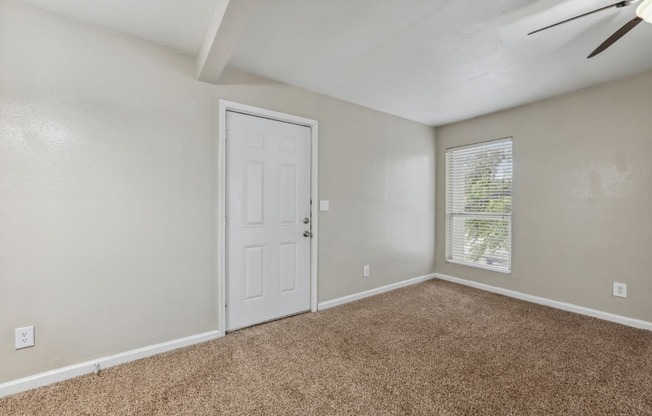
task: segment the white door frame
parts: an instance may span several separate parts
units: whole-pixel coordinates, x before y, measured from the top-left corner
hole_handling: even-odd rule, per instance
[[[318,295],[318,185],[318,121],[220,99],[219,104],[219,131],[218,154],[218,170],[217,174],[218,184],[217,256],[218,317],[220,335],[224,335],[226,328],[225,286],[226,274],[226,188],[226,138],[227,134],[226,127],[226,111],[231,111],[309,127],[311,131],[311,226],[312,234],[310,256],[310,304],[312,313],[317,311]]]

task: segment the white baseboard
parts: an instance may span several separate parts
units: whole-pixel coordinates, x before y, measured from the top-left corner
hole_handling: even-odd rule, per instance
[[[435,277],[439,279],[491,292],[526,301],[559,309],[596,318],[617,323],[636,328],[648,330],[652,330],[652,322],[645,321],[614,314],[563,302],[526,294],[485,284],[438,273],[435,273]]]
[[[0,398],[94,372],[96,363],[103,369],[192,345],[220,338],[225,334],[221,331],[212,331],[145,347],[45,372],[0,384]],[[438,273],[433,273],[384,286],[370,290],[319,303],[318,309],[323,310],[400,288],[424,282],[435,278],[542,305],[618,323],[628,326],[652,331],[652,322],[640,320],[584,307],[518,292]]]
[[[99,364],[101,369],[105,369],[111,367],[121,364],[192,345],[216,339],[224,335],[223,331],[212,331],[195,335],[132,350],[61,368],[14,380],[0,384],[0,398],[76,377],[96,371],[96,364]]]
[[[321,302],[318,305],[318,310],[323,310],[348,303],[368,297],[376,295],[404,287],[424,282],[431,279],[436,278],[434,273],[406,280],[377,288],[362,292],[342,297],[327,301]]]

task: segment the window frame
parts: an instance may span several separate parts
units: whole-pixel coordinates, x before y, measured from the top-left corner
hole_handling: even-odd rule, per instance
[[[449,180],[448,153],[454,151],[464,149],[470,149],[491,144],[497,144],[503,142],[511,142],[512,162],[511,177],[512,181],[510,190],[513,197],[514,181],[514,141],[512,136],[446,148],[445,157],[445,251],[444,259],[446,263],[464,266],[496,272],[506,275],[512,275],[513,253],[513,235],[512,237],[514,215],[513,210],[513,199],[511,203],[511,209],[509,214],[501,213],[459,213],[449,212]],[[449,226],[451,220],[456,217],[465,217],[469,219],[490,220],[508,220],[508,226],[507,228],[509,245],[509,260],[507,269],[486,264],[482,264],[469,261],[456,260],[452,258],[450,245],[453,238],[453,227]]]

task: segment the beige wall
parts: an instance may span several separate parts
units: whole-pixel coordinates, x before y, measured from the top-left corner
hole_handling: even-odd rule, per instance
[[[331,200],[331,211],[320,214],[319,298],[323,301],[434,272],[434,129],[371,110],[230,70],[220,87],[194,81],[194,59],[146,43],[94,29],[0,0],[0,382],[172,339],[217,329],[216,243],[217,103],[220,98],[320,120],[320,198]],[[14,327],[36,324],[36,348],[14,351]],[[372,278],[362,279],[362,264],[371,264]]]
[[[652,138],[650,127],[652,103],[652,72],[643,75],[514,109],[442,127],[437,129],[437,208],[436,271],[440,273],[652,322]],[[510,276],[445,262],[445,154],[446,148],[513,135],[514,168],[513,197],[513,272]],[[612,281],[627,282],[629,294],[627,300],[611,296]]]

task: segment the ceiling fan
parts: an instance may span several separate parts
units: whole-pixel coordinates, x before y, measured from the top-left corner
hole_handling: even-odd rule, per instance
[[[652,24],[652,0],[644,0],[636,9],[636,17],[629,21],[612,35],[590,54],[587,59],[591,58],[601,53],[616,42],[640,23],[644,21]],[[579,19],[596,13],[615,8],[618,9],[633,5],[641,0],[623,0],[616,3],[606,6],[597,9],[571,18],[545,27],[527,34],[530,35]]]

